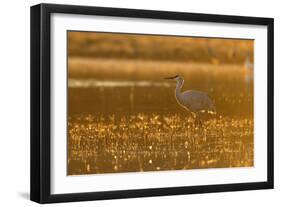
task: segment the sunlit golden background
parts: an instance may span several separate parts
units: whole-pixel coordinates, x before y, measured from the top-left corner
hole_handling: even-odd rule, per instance
[[[254,166],[253,138],[253,40],[181,37],[171,36],[123,34],[88,32],[68,32],[68,166],[67,170],[68,175],[123,172],[130,172],[193,169],[204,168],[222,168]],[[179,74],[186,80],[182,91],[191,89],[206,92],[214,102],[217,110],[217,115],[203,121],[203,127],[198,127],[190,114],[178,105],[175,99],[174,93],[176,82],[162,78]]]

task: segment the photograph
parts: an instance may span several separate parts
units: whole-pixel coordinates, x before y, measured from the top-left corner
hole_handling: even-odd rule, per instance
[[[218,168],[231,168],[254,167],[255,160],[254,149],[254,39],[246,39],[203,37],[165,35],[158,34],[138,34],[67,30],[67,37],[67,176],[112,173],[135,173],[178,170],[198,170]]]
[[[274,18],[245,15],[231,15],[231,13],[194,13],[186,11],[152,10],[127,8],[56,4],[37,4],[30,8],[30,117],[30,200],[40,203],[52,203],[178,195],[273,189],[274,185]]]

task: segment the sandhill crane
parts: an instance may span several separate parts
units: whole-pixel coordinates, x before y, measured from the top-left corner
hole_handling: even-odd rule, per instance
[[[177,81],[177,84],[175,90],[175,97],[179,105],[186,109],[187,111],[191,112],[193,116],[195,119],[195,124],[199,123],[201,127],[202,123],[199,116],[200,114],[201,113],[216,114],[216,110],[215,106],[213,102],[206,93],[199,91],[192,90],[188,90],[181,93],[181,89],[184,83],[184,79],[181,76],[177,75],[176,76],[164,78],[167,79],[172,79]]]
[[[248,84],[252,83],[253,79],[253,63],[250,58],[250,53],[248,52],[246,56],[246,58],[244,64],[244,77],[247,84]]]

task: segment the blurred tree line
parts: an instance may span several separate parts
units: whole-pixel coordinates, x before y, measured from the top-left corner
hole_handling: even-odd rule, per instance
[[[246,61],[253,61],[253,47],[254,41],[252,40],[229,39],[215,38],[197,38],[173,36],[145,35],[124,34],[91,32],[76,32],[72,31],[68,33],[68,53],[70,57],[82,57],[105,58],[139,59],[144,60],[163,60],[172,61],[195,62],[201,62],[217,64],[223,63],[230,64],[242,64]]]

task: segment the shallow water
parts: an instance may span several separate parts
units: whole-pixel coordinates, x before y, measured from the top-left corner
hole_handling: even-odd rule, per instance
[[[162,115],[156,113],[150,114],[139,113],[135,114],[121,116],[115,115],[90,115],[76,116],[69,118],[68,163],[68,174],[82,174],[143,171],[172,170],[206,168],[238,167],[253,166],[253,122],[248,119],[237,119],[223,118],[213,119],[205,122],[203,126],[195,126],[193,120],[180,114],[170,114]]]
[[[174,95],[175,82],[145,80],[141,81],[118,81],[114,80],[102,81],[91,79],[70,79],[68,93],[68,175],[104,173],[171,170],[209,168],[245,167],[252,166],[254,162],[253,145],[253,94],[252,87],[246,81],[242,81],[235,85],[227,80],[210,80],[210,87],[201,87],[201,91],[206,91],[215,103],[218,115],[205,118],[202,126],[196,125],[191,115],[177,104]]]

